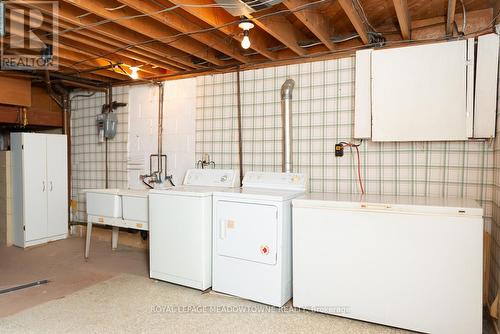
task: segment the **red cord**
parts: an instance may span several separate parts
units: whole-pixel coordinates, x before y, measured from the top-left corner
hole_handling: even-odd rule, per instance
[[[358,147],[359,146],[354,146],[356,150],[357,154],[358,164],[358,176],[359,184],[361,189],[361,193],[364,194],[365,194],[365,192],[362,181],[361,174],[361,168],[360,157],[360,153]]]
[[[362,194],[365,194],[365,192],[361,176],[361,165],[360,158],[359,145],[354,144],[350,143],[342,143],[343,146],[353,147],[356,149],[357,155],[357,160],[358,176],[358,180],[360,188]]]

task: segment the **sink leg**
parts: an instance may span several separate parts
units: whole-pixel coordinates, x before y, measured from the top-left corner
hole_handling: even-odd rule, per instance
[[[85,254],[85,259],[88,259],[91,239],[92,226],[92,222],[88,221],[87,224],[86,235]]]
[[[112,248],[114,251],[117,247],[118,241],[119,227],[113,227],[112,230]]]

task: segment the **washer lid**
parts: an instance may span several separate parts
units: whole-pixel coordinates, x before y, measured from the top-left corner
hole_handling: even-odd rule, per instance
[[[407,213],[441,214],[465,216],[483,216],[483,210],[477,201],[471,199],[455,197],[445,197],[407,196],[366,195],[328,193],[310,193],[295,199],[292,202],[294,208],[318,208],[348,210],[379,211]]]
[[[304,194],[304,191],[281,190],[275,189],[271,189],[253,188],[248,187],[244,188],[230,189],[223,192],[214,192],[214,196],[227,198],[248,199],[256,200],[275,201],[284,201],[289,200],[295,198]]]

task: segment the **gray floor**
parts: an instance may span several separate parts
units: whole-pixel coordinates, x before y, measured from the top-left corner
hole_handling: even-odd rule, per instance
[[[65,333],[138,332],[149,333],[174,331],[181,333],[222,333],[226,332],[271,333],[408,333],[401,330],[343,318],[297,310],[290,311],[290,305],[285,309],[290,312],[282,312],[277,309],[239,299],[212,293],[204,294],[196,290],[149,279],[147,250],[121,246],[116,251],[112,251],[110,242],[93,240],[90,261],[83,259],[84,238],[72,238],[25,250],[15,247],[0,247],[0,289],[47,278],[51,283],[40,286],[0,295],[0,333]],[[484,333],[494,333],[489,322],[485,320]]]
[[[359,334],[366,333],[407,333],[396,329],[352,320],[305,311],[282,312],[278,309],[240,299],[212,293],[205,293],[175,285],[156,281],[143,277],[127,274],[123,274],[116,277],[76,292],[64,298],[45,303],[0,320],[0,327],[3,333],[35,332],[40,333],[87,333],[91,332],[120,333],[170,333],[347,333]]]

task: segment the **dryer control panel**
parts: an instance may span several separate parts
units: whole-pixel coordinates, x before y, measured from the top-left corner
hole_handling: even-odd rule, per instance
[[[305,191],[307,183],[307,179],[305,175],[300,173],[285,173],[263,172],[247,172],[243,180],[243,187],[261,188],[270,189],[290,190]]]
[[[229,187],[239,187],[239,172],[235,170],[213,169],[189,169],[186,173],[184,180],[184,185],[196,186],[206,186]]]

